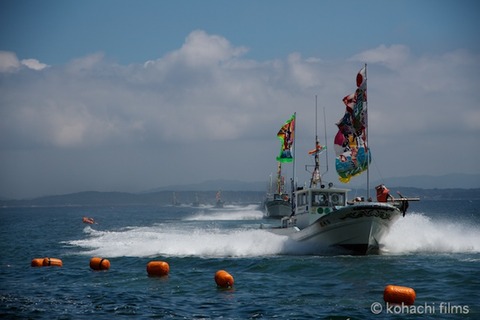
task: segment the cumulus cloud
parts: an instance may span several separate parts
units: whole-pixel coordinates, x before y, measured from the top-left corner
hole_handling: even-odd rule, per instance
[[[246,53],[248,49],[244,47],[233,47],[228,40],[220,36],[207,34],[205,31],[197,30],[189,34],[181,48],[168,54],[164,57],[157,60],[153,60],[145,62],[145,67],[156,67],[160,69],[181,64],[192,68],[197,67],[209,67],[230,61]]]
[[[452,113],[450,103],[462,104],[465,111],[471,110],[474,104],[466,88],[473,89],[478,82],[471,70],[478,70],[478,57],[463,51],[432,57],[412,57],[404,45],[383,46],[362,52],[337,66],[313,57],[304,58],[298,53],[293,53],[284,61],[258,62],[241,58],[247,49],[243,47],[236,47],[223,37],[197,30],[191,33],[179,49],[141,65],[122,66],[109,62],[103,53],[96,53],[73,60],[65,66],[52,69],[34,59],[19,61],[13,53],[4,52],[0,54],[1,70],[19,69],[22,64],[45,74],[42,78],[22,76],[22,82],[12,81],[21,75],[4,78],[3,114],[18,122],[3,127],[31,128],[30,133],[26,132],[16,135],[35,141],[62,147],[106,143],[119,139],[130,142],[157,139],[164,141],[232,140],[241,138],[247,133],[262,132],[265,123],[269,125],[295,110],[309,108],[304,104],[318,93],[321,103],[329,107],[331,113],[341,115],[335,108],[342,108],[341,98],[353,89],[353,77],[361,65],[358,60],[369,64],[369,85],[372,89],[371,98],[381,102],[379,107],[372,106],[372,118],[376,117],[391,131],[399,133],[404,127],[395,123],[395,116],[407,111],[422,115],[408,123],[419,132],[435,125],[427,115],[434,108],[448,114]],[[462,121],[460,117],[455,117],[458,125],[472,126],[471,116]],[[14,137],[17,130],[12,128],[9,137]],[[452,121],[452,117],[446,117],[442,122]],[[20,100],[20,92],[26,93]]]
[[[16,55],[12,52],[0,51],[0,72],[6,72],[13,71],[19,68],[20,67],[20,63]]]
[[[352,61],[359,61],[367,63],[378,64],[383,65],[387,67],[392,69],[396,69],[400,67],[406,63],[410,55],[410,51],[408,47],[403,45],[392,45],[388,47],[382,44],[376,48],[371,49],[360,53],[356,55],[351,58]]]
[[[21,59],[21,64],[24,65],[29,68],[37,71],[42,70],[48,67],[48,65],[43,63],[42,63],[36,59],[23,59],[22,61]]]
[[[297,112],[299,164],[309,160],[300,151],[311,149],[311,138],[314,128],[314,96],[318,95],[319,108],[325,108],[328,138],[332,139],[337,129],[334,124],[344,113],[342,98],[354,90],[356,72],[368,62],[369,118],[376,159],[388,163],[398,161],[400,147],[403,154],[415,154],[416,160],[408,173],[441,173],[443,165],[429,162],[432,153],[448,143],[450,151],[443,159],[450,164],[466,168],[477,168],[470,156],[456,159],[455,155],[467,149],[479,131],[480,116],[474,95],[479,85],[480,57],[467,51],[455,51],[435,56],[414,56],[405,45],[380,46],[358,53],[346,61],[326,61],[320,57],[302,57],[300,53],[292,53],[285,60],[257,61],[244,58],[248,48],[233,45],[226,38],[197,30],[188,35],[181,47],[157,59],[136,65],[121,65],[111,62],[102,52],[80,57],[63,66],[49,67],[34,59],[19,61],[14,53],[0,52],[0,150],[5,155],[12,150],[82,150],[84,156],[93,159],[98,150],[117,148],[125,153],[101,162],[122,163],[129,167],[145,167],[153,149],[161,153],[160,159],[149,164],[148,172],[160,171],[174,180],[182,176],[199,179],[215,178],[216,173],[240,179],[261,180],[274,164],[274,157],[279,146],[275,136],[280,126],[293,112]],[[247,170],[229,170],[232,163],[245,163],[253,159]],[[192,158],[202,159],[202,167],[192,168]],[[90,169],[99,165],[92,160]],[[113,167],[97,167],[107,171]]]
[[[39,71],[45,69],[48,65],[40,62],[36,59],[23,59],[20,62],[15,53],[6,51],[0,51],[0,73],[7,72],[14,72],[18,70],[23,66],[31,69]]]

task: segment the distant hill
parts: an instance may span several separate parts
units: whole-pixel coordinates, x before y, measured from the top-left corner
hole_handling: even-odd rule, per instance
[[[215,197],[216,191],[164,191],[138,194],[118,192],[102,192],[90,191],[61,195],[41,197],[35,199],[25,200],[0,200],[0,207],[53,206],[103,206],[126,205],[172,205],[174,194],[179,205],[192,205],[195,200],[199,199],[201,205],[213,205],[215,202]],[[480,188],[468,189],[451,188],[449,189],[427,189],[404,187],[394,187],[389,186],[392,195],[397,196],[397,191],[406,196],[414,197],[418,197],[422,200],[469,200],[480,199]],[[222,199],[228,205],[261,204],[265,198],[265,191],[222,191]],[[367,193],[365,189],[353,189],[349,192],[350,197],[364,196],[365,198]]]
[[[379,184],[383,183],[389,186],[396,187],[431,189],[445,189],[458,188],[465,189],[480,188],[480,174],[454,174],[456,173],[439,176],[419,175],[415,175],[403,177],[394,177],[386,178],[381,181],[374,181],[370,184],[373,187]],[[153,189],[143,192],[145,193],[165,191],[208,191],[217,190],[240,191],[260,191],[265,192],[267,188],[267,181],[245,182],[234,180],[209,180],[195,184],[173,185]],[[358,186],[353,183],[349,187],[354,188]]]
[[[264,199],[267,187],[266,182],[246,182],[231,180],[211,180],[199,183],[186,185],[173,185],[154,189],[139,193],[111,192],[99,192],[93,191],[41,197],[33,199],[10,199],[0,198],[0,206],[55,206],[78,205],[167,205],[172,203],[174,192],[179,203],[192,204],[198,196],[202,204],[212,204],[215,200],[215,194],[218,190],[222,190],[222,199],[231,204],[252,203],[261,203]],[[385,183],[395,196],[397,191],[409,196],[417,196],[423,199],[480,199],[480,174],[449,174],[441,176],[414,176],[389,178],[371,183],[372,191],[376,184]],[[359,196],[367,194],[365,190],[353,184],[340,186],[352,189],[351,195]]]
[[[215,204],[217,191],[164,191],[138,194],[119,192],[105,192],[90,191],[69,194],[40,197],[35,199],[15,200],[0,200],[0,207],[51,206],[101,206],[124,205],[173,205],[174,194],[178,205],[191,205],[198,199],[201,205],[211,205]],[[227,204],[237,204],[235,205],[262,203],[265,196],[265,192],[253,191],[222,191],[221,198]]]
[[[172,185],[148,190],[142,193],[160,192],[163,191],[216,191],[220,190],[231,191],[258,191],[265,192],[267,188],[267,184],[266,181],[256,182],[244,182],[236,180],[210,180],[194,184]]]

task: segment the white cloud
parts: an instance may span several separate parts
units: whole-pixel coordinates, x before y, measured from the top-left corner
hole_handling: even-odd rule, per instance
[[[151,67],[155,66],[160,69],[174,65],[182,64],[188,67],[194,68],[197,67],[210,67],[215,66],[241,56],[248,51],[246,47],[233,47],[228,40],[220,36],[214,35],[210,35],[201,30],[196,30],[189,34],[181,48],[156,61],[147,61],[144,66],[147,67]]]
[[[21,61],[21,64],[31,69],[39,71],[44,69],[48,67],[48,65],[40,62],[36,59],[25,59]]]
[[[435,56],[414,56],[404,45],[382,46],[357,54],[347,61],[327,61],[313,57],[304,58],[298,53],[292,53],[287,59],[261,62],[244,58],[245,48],[232,45],[226,38],[194,30],[179,49],[141,65],[118,65],[107,60],[102,52],[78,58],[63,66],[37,68],[37,72],[26,72],[14,54],[0,51],[0,70],[2,74],[0,90],[0,150],[6,157],[11,150],[20,148],[33,153],[28,158],[35,167],[35,149],[47,154],[49,150],[78,152],[89,158],[90,169],[112,173],[103,180],[116,176],[119,170],[128,171],[133,167],[152,172],[173,183],[180,178],[204,180],[228,174],[237,179],[262,180],[270,173],[279,144],[275,136],[280,126],[293,112],[297,112],[299,164],[311,160],[301,151],[311,149],[314,126],[314,96],[318,95],[319,108],[325,108],[327,132],[330,145],[336,130],[335,124],[344,112],[342,98],[354,90],[356,73],[367,61],[370,130],[375,159],[384,160],[384,176],[421,173],[438,174],[447,170],[472,172],[478,170],[475,157],[455,157],[456,152],[473,149],[480,122],[475,96],[479,85],[480,57],[466,51],[455,51]],[[449,142],[448,163],[431,162],[433,145],[436,150],[445,140]],[[398,158],[404,155],[415,158],[415,165],[397,165]],[[0,173],[10,172],[15,163],[7,167],[0,162]],[[95,153],[104,149],[105,156],[97,165]],[[155,176],[137,172],[145,180],[156,180]],[[70,165],[71,170],[81,170],[81,162]],[[32,60],[29,67],[43,65]],[[108,158],[106,154],[115,154],[115,158]],[[116,165],[108,168],[108,161]],[[237,169],[230,170],[234,162]],[[318,133],[323,133],[323,123]]]
[[[68,64],[67,69],[67,70],[71,72],[76,73],[83,71],[93,70],[96,66],[97,68],[103,60],[104,58],[104,54],[100,52],[99,52],[87,56],[75,59]]]
[[[0,72],[8,72],[13,71],[19,68],[20,67],[20,63],[17,57],[14,53],[5,51],[0,51]]]
[[[352,57],[350,61],[358,61],[363,62],[369,64],[380,64],[392,69],[396,69],[400,67],[406,63],[410,55],[410,51],[408,47],[403,45],[392,45],[388,47],[382,44],[376,48],[364,51]]]
[[[14,72],[18,70],[23,66],[27,67],[27,68],[39,71],[49,66],[43,63],[42,63],[36,59],[23,59],[20,62],[15,53],[6,51],[0,51],[0,73],[5,72]]]
[[[306,88],[318,86],[320,82],[319,78],[321,76],[318,74],[315,65],[320,61],[311,58],[303,59],[299,53],[293,53],[288,56],[288,65],[291,69],[291,74],[293,77],[292,81],[301,86]]]

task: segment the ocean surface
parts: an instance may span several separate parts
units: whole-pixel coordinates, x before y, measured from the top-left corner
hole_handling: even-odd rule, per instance
[[[160,319],[459,319],[480,319],[480,200],[468,201],[423,201],[411,204],[409,212],[394,225],[384,242],[385,250],[381,255],[361,256],[311,254],[303,247],[300,255],[296,244],[281,236],[271,234],[259,227],[276,225],[279,221],[263,219],[257,205],[234,206],[229,204],[223,208],[180,206],[138,206],[0,207],[0,319],[115,319],[119,318]],[[411,287],[417,292],[414,307],[393,307],[383,302],[383,289],[390,284]],[[151,260],[166,261],[170,266],[169,276],[160,278],[147,276],[146,265]],[[234,288],[224,289],[216,287],[213,275],[220,269],[228,271],[235,279]],[[64,267],[31,267],[31,259],[44,257],[60,258]],[[112,264],[107,271],[92,271],[88,262],[95,256],[106,258]],[[90,225],[82,223],[82,216],[94,217],[96,224]]]

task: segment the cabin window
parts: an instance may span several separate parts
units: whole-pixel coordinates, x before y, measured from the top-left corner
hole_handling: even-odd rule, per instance
[[[331,201],[332,205],[344,205],[344,195],[342,194],[337,193],[333,193],[331,196]]]
[[[313,193],[312,198],[312,206],[328,206],[328,198],[327,194],[323,193]]]
[[[307,198],[305,193],[300,193],[302,194],[298,194],[297,197],[298,197],[297,202],[298,206],[303,206],[307,204],[306,198],[307,200]]]

